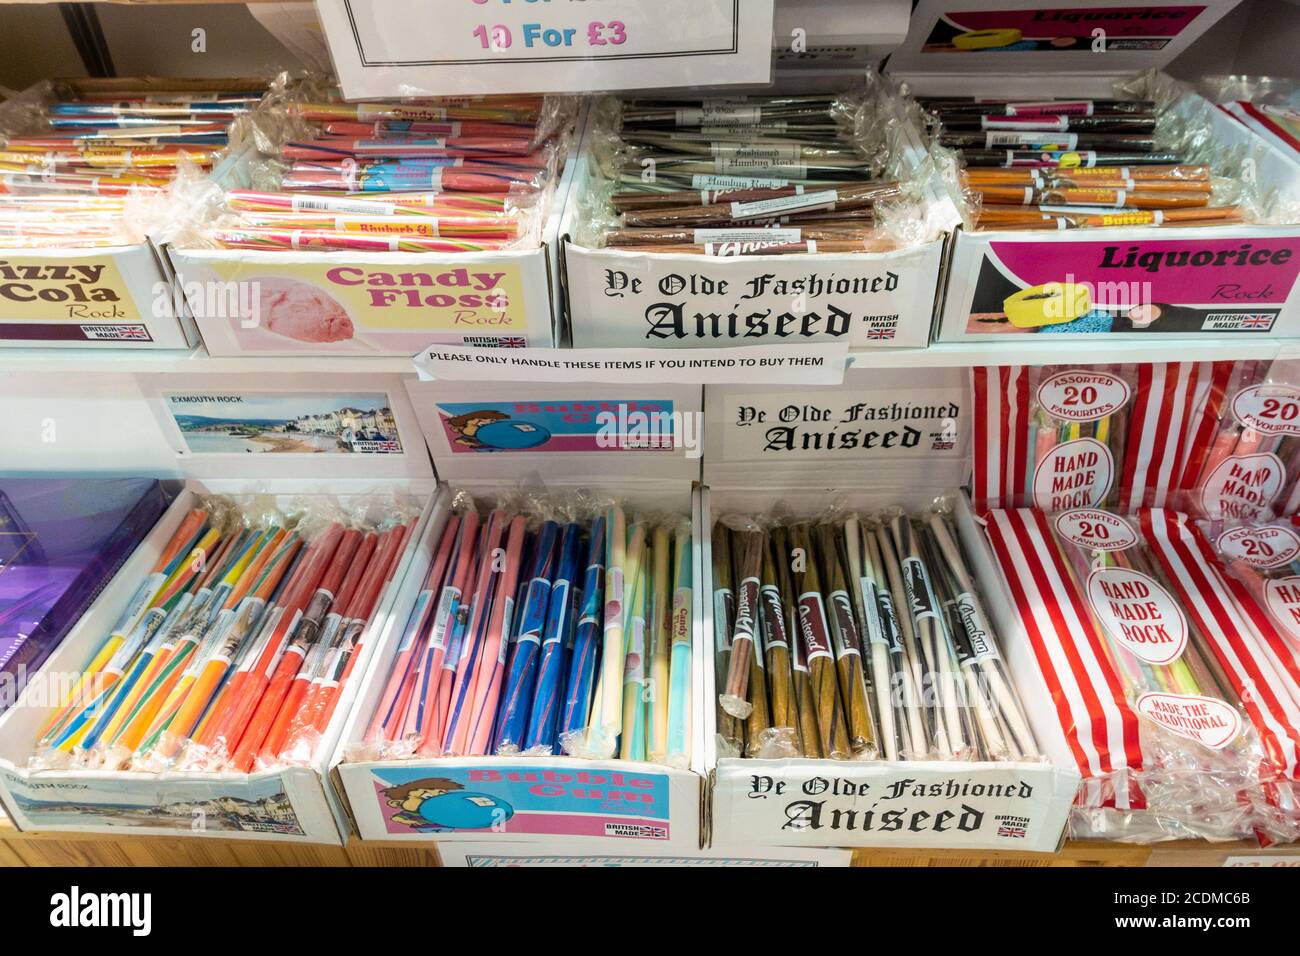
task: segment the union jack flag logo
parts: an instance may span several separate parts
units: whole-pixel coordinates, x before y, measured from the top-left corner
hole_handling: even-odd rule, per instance
[[[502,337],[499,341],[499,346],[505,348],[522,348],[526,347],[527,343],[526,339],[522,337]]]
[[[867,336],[868,340],[890,340],[894,339],[896,330],[892,329],[873,329],[868,329]]]
[[[1026,835],[1026,828],[1018,825],[1002,824],[996,833],[1000,837],[1005,837],[1023,839]]]
[[[1244,329],[1268,329],[1272,326],[1273,316],[1266,314],[1250,314],[1241,316],[1240,327]]]

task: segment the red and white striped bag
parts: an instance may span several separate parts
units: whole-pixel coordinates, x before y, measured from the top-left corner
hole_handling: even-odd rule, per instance
[[[1081,507],[1107,507],[1124,514],[1140,507],[1176,503],[1179,490],[1191,487],[1202,469],[1225,404],[1233,364],[1224,362],[1127,365],[974,368],[972,374],[974,404],[973,497],[976,508],[1035,507],[1054,512]]]
[[[1084,780],[1078,801],[1083,806],[1139,810],[1147,805],[1136,775],[1145,765],[1136,714],[1126,700],[1123,683],[1112,667],[1104,637],[1097,628],[1075,576],[1057,544],[1049,515],[1035,509],[993,510],[985,516],[987,534],[1046,684],[1061,728]]]
[[[1090,508],[1054,516],[1023,509],[988,513],[987,532],[1057,710],[1058,719],[1085,780],[1071,824],[1076,836],[1108,836],[1140,841],[1177,837],[1238,838],[1254,832],[1289,839],[1289,781],[1294,779],[1300,707],[1295,706],[1293,678],[1279,665],[1277,635],[1241,585],[1228,577],[1207,541],[1186,516],[1161,509],[1143,509],[1131,520]]]

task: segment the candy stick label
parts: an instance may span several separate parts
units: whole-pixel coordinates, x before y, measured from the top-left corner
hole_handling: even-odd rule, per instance
[[[875,582],[866,576],[859,579],[859,584],[864,611],[864,623],[866,630],[868,643],[884,645],[888,643],[878,611],[878,600]]]
[[[1128,403],[1133,393],[1128,383],[1119,377],[1102,372],[1071,370],[1051,376],[1041,383],[1037,392],[1038,401],[1044,411],[1053,418],[1071,422],[1095,421],[1113,414]]]
[[[769,188],[783,188],[790,185],[790,181],[786,179],[737,176],[726,176],[703,174],[695,174],[692,178],[692,188],[696,190],[728,191]]]
[[[701,245],[711,243],[760,243],[774,245],[800,242],[802,237],[801,229],[780,229],[751,228],[747,229],[694,229],[694,243]]]
[[[798,607],[800,626],[806,649],[806,663],[821,658],[833,658],[825,607],[821,593],[809,592],[799,596]]]
[[[1057,532],[1067,540],[1089,551],[1122,551],[1137,543],[1137,535],[1131,525],[1123,518],[1109,512],[1091,509],[1078,509],[1060,514],[1055,521]]]
[[[1233,415],[1240,424],[1253,429],[1267,436],[1300,436],[1300,389],[1288,385],[1267,384],[1248,387],[1237,393],[1232,402]]]
[[[691,588],[679,588],[674,592],[672,610],[672,642],[676,644],[681,643],[689,645],[691,641],[691,631],[690,627],[691,619]]]
[[[549,599],[551,607],[555,607],[558,600],[560,610],[558,620],[558,624],[553,633],[549,633],[543,645],[552,645],[559,644],[569,629],[566,626],[566,619],[570,611],[570,581],[557,581],[551,588]]]
[[[448,586],[443,588],[434,617],[434,624],[429,642],[430,647],[436,649],[445,647],[449,625],[451,624],[454,608],[460,597],[460,589],[453,586]]]
[[[633,616],[631,623],[631,633],[627,652],[624,663],[624,682],[642,683],[644,679],[645,618],[640,616]]]
[[[1020,130],[1065,132],[1069,126],[1069,119],[1063,115],[1028,114],[1019,115],[1009,113],[1005,115],[986,115],[981,117],[981,127],[985,130]]]
[[[1047,113],[1058,116],[1069,116],[1074,115],[1089,116],[1093,115],[1094,106],[1092,101],[1033,101],[1004,104],[1007,116],[1036,115]]]
[[[1266,606],[1276,622],[1292,640],[1300,641],[1300,577],[1292,576],[1284,578],[1266,580],[1264,592]]]
[[[1217,539],[1216,547],[1225,557],[1243,561],[1256,569],[1270,569],[1288,564],[1300,556],[1300,535],[1291,527],[1283,525],[1260,527],[1243,527],[1230,530],[1224,533]]]
[[[731,647],[731,622],[733,621],[734,597],[729,589],[719,588],[714,591],[714,620],[715,646],[717,651],[728,651]]]
[[[990,630],[975,596],[968,592],[963,592],[957,596],[955,604],[957,613],[970,645],[970,654],[969,661],[980,663],[999,660],[999,653],[992,639]]]
[[[901,654],[903,649],[901,631],[892,597],[885,589],[881,588],[877,590],[877,604],[882,629],[891,654]]]
[[[768,585],[761,589],[761,605],[763,616],[764,643],[767,649],[778,648],[788,649],[789,644],[784,617],[781,612],[780,593],[776,586]]]
[[[1230,456],[1215,469],[1205,483],[1201,497],[1204,513],[1211,519],[1223,519],[1247,521],[1265,519],[1271,516],[1274,503],[1282,489],[1285,478],[1285,467],[1276,455],[1269,453],[1241,456]]]
[[[736,219],[750,219],[763,218],[801,210],[809,210],[823,208],[833,208],[838,200],[838,193],[835,189],[746,203],[734,201],[731,205],[732,217]]]
[[[1241,731],[1242,721],[1237,710],[1221,700],[1207,697],[1150,692],[1141,695],[1135,704],[1138,713],[1179,737],[1194,741],[1214,750],[1220,750],[1233,741]]]
[[[1055,512],[1072,509],[1094,507],[1102,503],[1110,490],[1114,472],[1113,454],[1106,445],[1092,438],[1082,438],[1054,446],[1039,462],[1034,474],[1033,495],[1035,505],[1044,510]]]
[[[733,627],[733,644],[743,638],[755,642],[756,608],[759,591],[759,578],[747,578],[742,581],[737,593],[735,620]]]
[[[1177,660],[1186,648],[1188,637],[1188,626],[1182,611],[1172,596],[1154,579],[1138,571],[1118,566],[1095,569],[1088,578],[1087,590],[1089,601],[1101,622],[1111,636],[1140,660],[1152,665],[1165,665]]]
[[[851,600],[847,592],[842,590],[830,593],[830,602],[834,625],[832,630],[837,658],[847,655],[860,655],[861,650],[852,640],[856,633]]]
[[[715,158],[730,158],[736,161],[747,161],[758,160],[767,162],[796,163],[802,159],[802,149],[799,144],[789,143],[760,144],[725,142],[716,142],[711,145],[711,150]]]
[[[902,560],[903,579],[911,613],[914,621],[919,622],[929,617],[938,620],[939,616],[936,608],[933,594],[926,568],[920,559],[908,557]]]
[[[702,108],[690,108],[676,110],[676,122],[678,126],[750,126],[760,122],[762,113],[761,107],[753,106],[742,106],[728,103],[707,105]]]
[[[1074,150],[1078,144],[1078,134],[1049,131],[1020,130],[1014,131],[1006,131],[989,131],[985,133],[985,148],[994,148],[1012,146],[1030,146],[1043,149],[1056,150]]]

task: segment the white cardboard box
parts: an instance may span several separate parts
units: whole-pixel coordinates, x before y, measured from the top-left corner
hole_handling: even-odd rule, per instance
[[[1246,225],[1218,227],[1118,227],[1060,232],[997,230],[953,233],[937,342],[997,342],[997,335],[1019,340],[1063,330],[1063,323],[1018,327],[1005,318],[1004,300],[1019,291],[1057,281],[1089,287],[1091,303],[1102,307],[1065,334],[1095,339],[1118,336],[1139,340],[1151,335],[1294,336],[1300,329],[1300,225]],[[917,6],[907,40],[889,62],[889,72],[918,95],[1061,97],[1115,97],[1115,84],[1168,63],[1236,4],[1238,0],[1216,0],[1194,7],[1117,0],[1104,8],[1070,7],[1047,9],[1033,0],[925,0]],[[1259,138],[1192,92],[1170,106],[1171,114],[1210,124],[1209,137],[1240,156],[1267,155]],[[948,42],[961,29],[1020,41],[964,52]],[[1285,174],[1277,163],[1256,163],[1255,172],[1267,194],[1285,186],[1266,178]]]
[[[589,128],[584,133],[561,233],[565,315],[574,348],[619,347],[713,348],[739,345],[847,342],[850,348],[923,347],[928,344],[943,257],[943,238],[887,253],[720,257],[589,248],[574,242],[582,197],[591,184]],[[884,57],[904,38],[908,5],[892,1],[845,9],[846,5],[794,0],[777,6],[775,46],[777,50],[776,88],[800,92],[843,90],[863,81],[869,67]],[[921,176],[920,142],[915,136],[898,163]],[[808,44],[806,52],[790,49],[796,41]],[[845,38],[841,47],[830,42],[837,36]]]
[[[154,241],[146,239],[138,243],[114,247],[0,248],[0,347],[172,349],[190,348],[198,341],[198,331],[189,315],[178,314],[173,301],[167,262]],[[109,79],[87,78],[55,82],[77,93],[98,94],[140,89],[174,90],[219,88],[241,90],[265,88],[265,79],[207,80],[126,77]],[[0,108],[16,110],[56,92],[48,84],[31,88]]]
[[[211,355],[309,356],[313,355],[410,356],[431,344],[550,347],[556,344],[555,316],[559,314],[558,230],[575,166],[572,156],[558,177],[536,249],[460,254],[267,251],[240,249],[190,249],[166,246],[178,285]],[[284,294],[309,300],[322,323],[300,338],[270,330],[267,313]],[[248,182],[247,153],[213,176],[229,189]],[[339,332],[345,314],[352,327],[349,335]]]
[[[922,510],[940,496],[953,497],[963,545],[977,558],[973,571],[990,610],[1004,607],[1003,589],[964,496],[955,493],[969,476],[970,416],[964,369],[933,369],[923,379],[908,371],[849,371],[843,387],[804,388],[795,401],[762,386],[710,387],[706,407],[706,489],[701,497],[706,595],[713,592],[710,530],[715,515],[762,514],[778,502],[792,515],[814,519],[835,505],[871,512],[894,506]],[[805,759],[765,760],[717,756],[715,707],[704,706],[706,757],[710,775],[711,835],[714,845],[923,847],[1055,851],[1080,781],[1052,714],[1050,700],[1014,617],[998,613],[996,622],[1002,652],[1047,761],[1018,763],[843,761]],[[706,640],[713,641],[713,601],[702,600]],[[706,701],[713,701],[717,686],[710,661],[704,676]],[[848,435],[853,443],[828,448]]]
[[[420,516],[390,587],[380,597],[355,674],[362,674],[377,638],[393,619],[405,620],[409,610],[399,589],[416,557],[416,544],[430,522],[435,481],[402,389],[378,383],[372,387],[387,389],[405,446],[404,452],[374,457],[362,454],[194,454],[187,449],[175,421],[160,422],[177,452],[177,464],[190,477],[172,506],[30,683],[22,698],[0,718],[0,799],[19,830],[91,832],[277,840],[340,844],[351,830],[347,814],[325,778],[328,761],[361,682],[355,679],[346,684],[313,764],[251,773],[150,773],[114,771],[30,770],[25,766],[41,726],[53,708],[39,697],[41,675],[80,671],[96,650],[198,495],[266,494],[285,504],[306,494],[353,501],[398,499]],[[167,397],[174,392],[174,376],[141,375],[141,389],[160,419],[170,419]],[[255,376],[226,376],[203,381],[217,395],[264,393]],[[308,388],[301,381],[287,394],[300,397]]]
[[[691,769],[674,769],[649,763],[555,757],[489,757],[348,762],[349,748],[362,741],[387,679],[406,619],[394,616],[384,630],[332,762],[333,779],[345,796],[363,841],[520,842],[563,850],[576,838],[593,838],[618,851],[635,853],[638,846],[687,850],[700,846],[703,769],[700,721],[693,721]],[[518,420],[552,425],[584,403],[587,410],[658,403],[682,415],[699,414],[702,390],[698,386],[636,387],[439,381],[409,383],[409,390],[443,484],[398,601],[409,604],[420,590],[435,545],[449,515],[454,489],[464,489],[483,501],[538,484],[548,492],[585,490],[615,497],[637,512],[695,514],[692,489],[700,464],[681,449],[666,452],[602,450],[576,445],[574,435],[559,444],[519,452],[454,450],[455,437],[441,422],[463,406],[504,409]],[[499,825],[486,829],[461,830],[412,826],[393,819],[396,808],[385,791],[420,780],[432,780],[431,790],[448,781],[494,802],[503,812]],[[699,533],[694,546],[692,706],[697,708],[704,657],[699,621]],[[595,425],[585,419],[579,433],[590,438]]]

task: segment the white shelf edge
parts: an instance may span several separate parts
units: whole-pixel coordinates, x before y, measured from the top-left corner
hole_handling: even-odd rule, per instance
[[[1064,341],[1057,337],[1046,343],[1025,340],[966,343],[939,343],[926,348],[884,349],[851,353],[851,365],[858,368],[943,368],[1000,365],[1082,365],[1144,362],[1300,359],[1300,339],[1169,339],[1154,336],[1150,339],[1115,341],[1098,340]],[[201,345],[192,350],[145,350],[29,349],[0,348],[0,394],[5,373],[51,372],[62,375],[169,374],[185,375],[293,372],[309,371],[336,374],[415,374],[412,359],[401,357],[327,356],[262,357],[258,356],[213,357]]]

